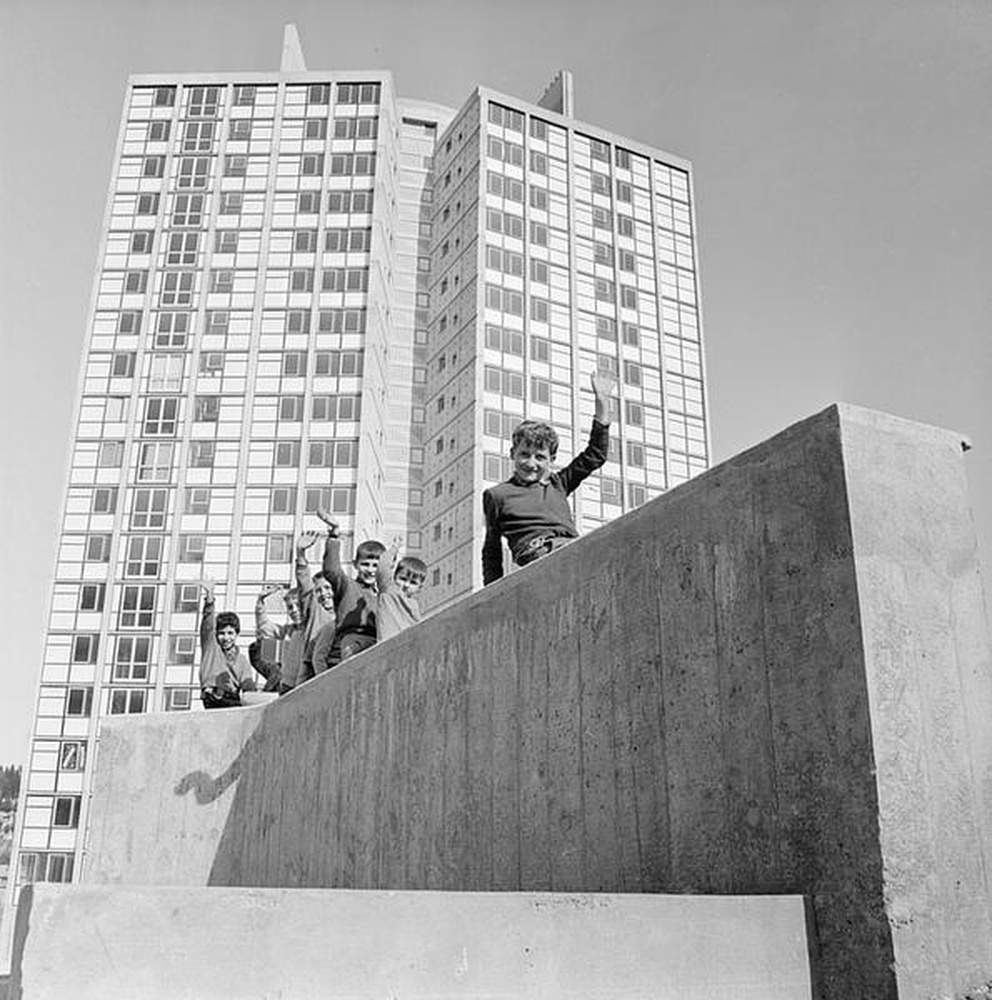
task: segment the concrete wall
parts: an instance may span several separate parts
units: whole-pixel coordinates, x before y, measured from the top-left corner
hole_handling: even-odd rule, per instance
[[[801,897],[708,897],[352,891],[342,890],[71,886],[38,886],[20,905],[14,990],[19,1000],[104,1000],[126,996],[152,1000],[201,997],[247,1000],[412,997],[475,1000],[566,997],[678,997],[684,1000],[811,1000]]]
[[[948,433],[844,406],[829,409],[438,615],[264,709],[110,720],[102,731],[86,877],[91,882],[478,890],[806,894],[813,900],[823,996],[865,998],[952,996],[992,980],[992,746],[992,673],[959,440]]]

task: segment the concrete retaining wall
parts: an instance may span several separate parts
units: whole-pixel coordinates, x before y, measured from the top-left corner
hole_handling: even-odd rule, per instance
[[[945,432],[852,408],[830,408],[262,709],[109,720],[102,732],[86,877],[91,882],[474,890],[806,894],[814,903],[822,993],[832,998],[950,996],[992,980],[992,672],[959,439]]]
[[[414,997],[476,998],[627,997],[678,997],[682,1000],[808,1000],[811,996],[801,898],[795,897],[681,897],[650,895],[579,895],[148,887],[38,886],[19,908],[15,991],[20,1000],[105,1000],[118,997],[169,1000],[179,997],[242,1000]]]

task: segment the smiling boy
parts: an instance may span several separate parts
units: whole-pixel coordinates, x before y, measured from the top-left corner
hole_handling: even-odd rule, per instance
[[[588,445],[561,473],[553,469],[559,439],[553,427],[545,422],[526,420],[514,430],[510,455],[515,469],[510,479],[484,491],[483,498],[486,531],[482,554],[484,585],[499,579],[503,576],[503,553],[501,539],[506,538],[514,562],[522,567],[578,536],[567,498],[581,482],[606,461],[609,444],[609,427],[612,417],[612,396],[616,383],[612,376],[601,372],[592,375],[595,409]]]
[[[214,581],[205,579],[199,582],[204,595],[200,626],[201,659],[200,672],[201,699],[205,708],[235,707],[241,704],[241,692],[256,690],[253,670],[248,660],[237,646],[240,624],[239,616],[232,612],[215,613]]]

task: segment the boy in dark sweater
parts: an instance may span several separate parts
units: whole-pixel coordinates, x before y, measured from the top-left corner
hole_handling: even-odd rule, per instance
[[[377,639],[377,575],[379,560],[386,547],[381,542],[373,540],[364,541],[358,545],[353,562],[355,573],[354,579],[347,575],[342,568],[340,560],[340,530],[337,522],[326,510],[318,509],[317,515],[329,528],[323,559],[323,576],[332,586],[337,627],[323,629],[316,638],[313,653],[313,667],[317,674],[334,667],[343,660],[373,645]]]
[[[585,478],[606,462],[609,444],[609,427],[612,417],[612,396],[617,382],[610,374],[599,372],[592,375],[595,409],[589,441],[585,449],[561,472],[552,471],[558,445],[558,435],[548,423],[526,420],[514,430],[510,455],[515,470],[510,479],[484,491],[483,498],[486,531],[482,554],[484,585],[497,580],[503,576],[502,538],[506,538],[514,563],[523,566],[578,536],[567,498]]]

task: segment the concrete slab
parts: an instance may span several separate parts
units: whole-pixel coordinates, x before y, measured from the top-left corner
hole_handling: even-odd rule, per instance
[[[108,1000],[137,997],[143,1000],[230,1000],[403,998],[668,998],[686,1000],[809,1000],[811,993],[801,897],[689,897],[646,895],[532,894],[201,888],[161,888],[39,885],[21,897],[14,976],[20,1000]]]
[[[957,997],[992,981],[992,665],[958,435],[852,407],[832,407],[333,670],[266,708],[107,719],[101,731],[84,878],[90,882],[391,889],[804,894],[815,910],[822,994],[831,1000]]]

